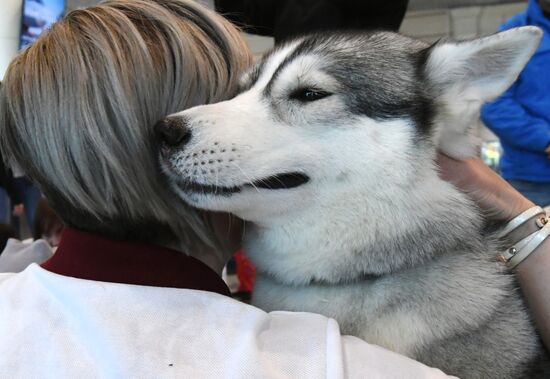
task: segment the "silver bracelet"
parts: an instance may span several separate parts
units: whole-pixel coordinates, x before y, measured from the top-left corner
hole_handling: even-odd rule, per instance
[[[509,264],[510,260],[531,241],[540,230],[541,229],[539,229],[519,241],[511,247],[500,253],[499,257],[502,262],[506,264]]]
[[[550,235],[550,223],[547,223],[543,228],[518,243],[515,248],[509,250],[515,249],[515,251],[507,261],[508,266],[513,269],[517,266],[523,261],[541,245]]]
[[[529,220],[534,217],[540,214],[545,214],[545,211],[539,206],[535,206],[530,208],[523,212],[507,223],[507,224],[501,232],[499,237],[503,237],[507,235],[515,229],[522,225]]]

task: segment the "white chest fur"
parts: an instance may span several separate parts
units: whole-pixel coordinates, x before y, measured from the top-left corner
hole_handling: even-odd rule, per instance
[[[402,207],[385,208],[383,202],[372,206],[362,199],[348,208],[346,215],[326,213],[345,208],[333,203],[320,209],[320,213],[289,218],[286,224],[259,226],[254,227],[248,237],[248,252],[259,270],[253,303],[266,310],[310,311],[332,317],[338,321],[344,333],[354,335],[373,343],[412,357],[417,350],[438,339],[445,338],[461,329],[474,327],[486,321],[505,294],[504,289],[511,279],[499,273],[498,265],[489,263],[483,246],[486,242],[479,235],[479,219],[467,200],[447,185],[435,182],[439,190],[415,196],[411,190],[407,199],[412,199],[410,207],[403,201]],[[415,217],[399,218],[399,214],[391,215],[391,209],[397,209]]]

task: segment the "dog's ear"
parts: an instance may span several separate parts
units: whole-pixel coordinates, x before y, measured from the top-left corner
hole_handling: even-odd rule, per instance
[[[431,93],[434,94],[439,111],[435,121],[437,129],[438,146],[442,151],[455,158],[464,158],[474,154],[474,144],[470,136],[471,129],[477,124],[481,105],[485,102],[494,99],[508,88],[516,79],[539,45],[543,32],[537,27],[528,26],[509,30],[488,37],[462,42],[441,42],[431,47],[428,51],[424,67]]]

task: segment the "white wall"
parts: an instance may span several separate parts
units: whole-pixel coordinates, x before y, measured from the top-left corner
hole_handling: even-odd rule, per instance
[[[502,4],[518,2],[520,0],[409,0],[409,10],[425,10],[444,9],[461,7],[480,6]],[[528,0],[522,0],[526,2]]]
[[[450,37],[456,39],[467,39],[486,35],[494,33],[501,23],[513,15],[525,9],[528,4],[524,1],[511,3],[479,6],[474,6],[445,9],[423,10],[408,10],[400,31],[405,34],[428,41],[434,41],[441,38]]]
[[[66,1],[67,7],[67,9],[70,10],[91,6],[97,4],[101,0],[68,0]]]
[[[6,69],[9,63],[18,50],[20,29],[21,18],[22,0],[2,0],[2,3],[0,7],[0,80],[2,80]]]

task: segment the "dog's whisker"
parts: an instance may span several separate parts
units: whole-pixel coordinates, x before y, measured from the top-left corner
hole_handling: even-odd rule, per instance
[[[229,218],[227,227],[227,232],[226,230],[227,235],[230,235],[233,222],[233,215],[231,214],[228,215]]]
[[[178,188],[184,199],[199,207],[234,212],[252,222],[250,234],[243,223],[241,239],[246,238],[247,254],[257,268],[255,297],[269,309],[308,310],[336,319],[346,334],[353,334],[374,343],[429,362],[461,377],[517,377],[516,368],[506,359],[493,359],[505,350],[519,367],[545,367],[548,359],[526,314],[519,313],[522,302],[492,259],[502,247],[483,231],[483,219],[458,190],[441,182],[433,158],[436,146],[424,140],[437,134],[438,148],[453,155],[471,155],[469,131],[483,101],[493,99],[516,79],[523,65],[538,46],[542,33],[534,28],[505,31],[501,36],[457,43],[445,41],[432,45],[385,32],[360,36],[356,33],[307,37],[267,55],[244,97],[183,112],[184,121],[192,125],[194,149],[209,156],[178,155],[168,168],[182,177]],[[182,167],[191,163],[200,171],[216,162],[217,173],[210,169],[208,174],[187,173]],[[213,125],[220,120],[233,132],[219,135]],[[228,234],[236,222],[223,218],[228,224]],[[436,352],[431,357],[416,351]],[[288,74],[275,76],[283,67]]]
[[[215,185],[216,190],[215,193],[215,194],[219,193],[216,191],[218,190],[219,178],[219,170],[216,170]]]
[[[275,180],[280,183],[280,184],[284,186],[285,184],[285,182],[284,182],[280,179],[276,177],[275,176]],[[293,174],[290,176],[294,176],[297,177],[297,176]]]
[[[246,178],[246,179],[253,188],[259,193],[260,193],[259,189],[257,187],[254,183],[254,182],[250,176],[246,174],[242,168],[236,163],[235,162],[231,162]]]

